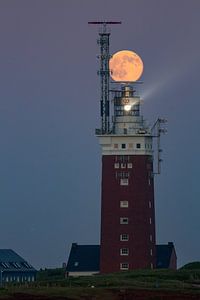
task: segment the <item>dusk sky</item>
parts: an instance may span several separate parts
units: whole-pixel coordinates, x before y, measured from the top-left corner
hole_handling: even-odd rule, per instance
[[[0,230],[0,248],[12,248],[37,268],[44,267],[60,267],[62,263],[67,261],[71,243],[76,242],[80,244],[98,244],[100,232],[100,198],[101,154],[97,139],[94,132],[100,125],[99,111],[100,81],[97,75],[99,47],[96,43],[98,36],[98,27],[87,25],[88,21],[122,21],[122,25],[112,26],[110,52],[114,53],[120,50],[133,50],[142,57],[144,64],[143,83],[140,87],[140,94],[143,99],[142,112],[144,116],[152,125],[158,117],[166,117],[168,133],[162,137],[162,174],[155,177],[155,194],[157,243],[175,242],[179,266],[191,261],[200,260],[200,241],[199,237],[200,221],[200,181],[199,177],[200,161],[199,157],[200,141],[199,135],[200,95],[200,0],[194,0],[34,0],[0,0],[0,201],[1,205]]]

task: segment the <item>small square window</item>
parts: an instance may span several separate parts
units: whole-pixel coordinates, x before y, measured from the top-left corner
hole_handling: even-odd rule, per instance
[[[114,166],[115,169],[118,169],[119,167],[119,163],[115,163]]]
[[[118,144],[114,144],[114,148],[117,149],[118,149]]]
[[[121,148],[124,149],[126,149],[126,144],[121,144]]]
[[[121,178],[120,181],[120,185],[127,186],[128,186],[129,182],[128,183],[128,178]]]
[[[126,217],[121,217],[120,220],[120,224],[128,224],[129,222],[128,223],[128,218]]]
[[[127,168],[130,168],[128,169],[132,168],[132,163],[128,163],[127,166]]]
[[[128,241],[129,239],[129,235],[127,234],[121,234],[120,237],[120,241]]]
[[[124,169],[126,168],[126,164],[125,163],[121,163],[121,168]]]
[[[141,144],[139,143],[137,143],[136,146],[137,149],[140,149],[141,148]]]
[[[129,203],[127,202],[129,201],[124,200],[122,201],[120,201],[120,207],[123,208],[128,208]]]
[[[120,255],[123,256],[128,256],[129,254],[129,249],[127,248],[121,248],[120,251]]]
[[[74,265],[76,268],[79,264],[79,262],[75,262]]]
[[[129,268],[129,263],[120,263],[120,270],[128,270]]]
[[[133,147],[133,143],[129,143],[128,146],[131,150]]]

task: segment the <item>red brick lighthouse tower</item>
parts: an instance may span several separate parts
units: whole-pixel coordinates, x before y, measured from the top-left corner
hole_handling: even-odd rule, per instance
[[[144,268],[154,268],[156,261],[155,236],[154,184],[153,175],[152,148],[152,136],[151,131],[145,123],[140,113],[140,97],[135,95],[133,88],[129,85],[125,85],[119,91],[115,92],[113,101],[114,107],[113,128],[109,134],[102,134],[98,135],[100,145],[102,152],[102,199],[101,224],[100,272],[104,273],[117,272],[115,271]]]
[[[151,268],[155,268],[156,264],[155,212],[154,203],[153,151],[152,142],[153,138],[152,129],[148,127],[140,112],[140,98],[135,89],[135,79],[131,80],[124,77],[118,81],[117,88],[113,90],[112,107],[112,122],[110,126],[109,90],[110,78],[115,70],[110,71],[109,66],[110,55],[109,54],[109,37],[110,33],[107,31],[106,24],[116,24],[120,22],[103,22],[103,27],[99,34],[100,54],[100,69],[99,73],[101,80],[101,129],[97,129],[96,132],[101,147],[102,159],[101,207],[101,233],[100,256],[100,273],[109,273],[124,270]],[[159,125],[157,137],[161,134]],[[93,24],[99,24],[102,22],[89,22]]]

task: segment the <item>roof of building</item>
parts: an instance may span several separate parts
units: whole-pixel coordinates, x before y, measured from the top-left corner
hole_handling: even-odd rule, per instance
[[[36,271],[33,267],[32,265],[31,265],[25,260],[15,252],[11,249],[0,249],[0,270],[7,271],[16,271],[14,272],[24,271],[29,272]]]
[[[100,258],[100,246],[98,245],[79,245],[75,243],[73,243],[71,249],[67,265],[67,268],[66,268],[68,272],[80,272],[95,271],[99,271],[100,269],[100,263],[99,265]],[[169,268],[170,262],[171,257],[174,246],[172,242],[167,243],[169,244],[160,245],[156,245],[157,258],[156,259],[156,267],[159,268]]]
[[[67,271],[70,272],[84,272],[95,271],[99,271],[100,267],[99,264],[100,250],[100,246],[98,245],[79,245],[75,243],[73,243],[71,249],[67,265]]]
[[[156,251],[157,255],[156,258],[156,267],[159,268],[169,268],[171,256],[172,255],[172,251],[175,250],[174,246],[172,242],[167,243],[169,244],[157,245],[156,246]]]

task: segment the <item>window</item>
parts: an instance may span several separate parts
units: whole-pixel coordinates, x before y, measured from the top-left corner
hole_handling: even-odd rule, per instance
[[[151,225],[152,223],[152,219],[150,217],[149,222]]]
[[[129,203],[127,202],[129,201],[124,200],[122,201],[120,201],[120,207],[123,208],[128,208]]]
[[[118,169],[119,167],[119,163],[115,163],[114,166],[115,169]]]
[[[129,161],[129,156],[125,155],[119,155],[121,156],[117,156],[117,160],[121,162],[125,162],[124,163]]]
[[[149,176],[148,180],[148,184],[150,187],[151,183],[151,180]]]
[[[26,261],[22,262],[22,265],[26,268],[32,268],[32,266],[26,262],[24,262]]]
[[[125,163],[121,163],[121,168],[124,169],[126,168],[126,164]]]
[[[14,268],[20,269],[21,268],[20,264],[16,262],[12,262],[13,263],[11,263],[13,267],[14,265]]]
[[[150,255],[153,256],[153,251],[154,250],[150,249]]]
[[[121,178],[120,181],[120,185],[127,186],[128,186],[128,178]]]
[[[151,269],[153,269],[153,263],[151,263],[150,266]]]
[[[129,254],[129,249],[127,248],[121,248],[120,251],[120,255],[123,256],[128,256]]]
[[[128,218],[126,217],[121,217],[120,220],[120,224],[128,224]]]
[[[151,208],[151,201],[149,201],[149,208]]]
[[[121,234],[120,237],[120,241],[128,241],[129,239],[129,235],[127,234]]]
[[[121,144],[121,148],[124,149],[126,149],[126,144]]]
[[[153,235],[150,235],[150,239],[151,243],[153,239],[152,236]]]
[[[10,268],[9,264],[4,262],[1,262],[1,264],[3,267],[7,269]]]
[[[114,144],[114,149],[118,149],[118,144]]]
[[[140,149],[141,148],[141,144],[139,143],[137,143],[136,146],[137,149]]]
[[[128,270],[129,268],[129,264],[127,263],[120,263],[120,270]]]
[[[128,146],[130,149],[133,148],[133,143],[129,143]]]
[[[128,169],[132,168],[132,163],[128,163],[127,166],[127,168],[130,168]]]
[[[79,262],[75,262],[74,265],[76,268],[79,264]]]

